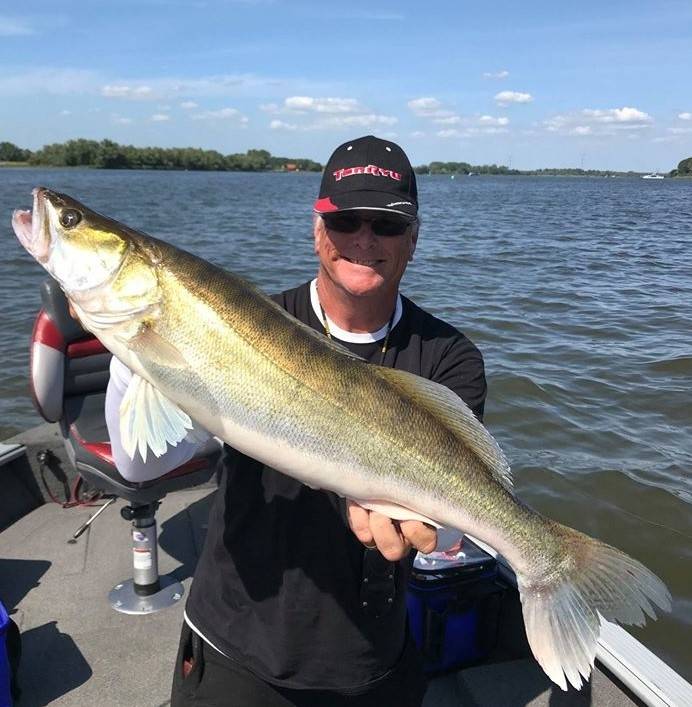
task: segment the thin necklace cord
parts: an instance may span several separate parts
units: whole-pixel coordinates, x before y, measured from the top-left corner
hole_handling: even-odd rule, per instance
[[[389,339],[393,324],[396,312],[396,306],[388,322],[386,333],[381,348],[379,365],[384,365],[385,356],[388,349]],[[319,293],[317,298],[319,303],[323,327],[326,335],[330,340],[332,338],[326,314],[319,298]]]

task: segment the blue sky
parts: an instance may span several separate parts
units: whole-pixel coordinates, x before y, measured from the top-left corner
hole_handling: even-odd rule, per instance
[[[466,0],[417,2],[321,2],[269,0],[77,0],[13,2],[0,2],[0,138],[31,149],[77,137],[112,140],[133,145],[196,146],[228,153],[263,147],[277,155],[309,157],[324,162],[337,143],[371,132],[400,142],[415,164],[443,160],[509,164],[518,168],[581,166],[602,169],[668,170],[692,153],[692,2],[516,2],[471,3]]]

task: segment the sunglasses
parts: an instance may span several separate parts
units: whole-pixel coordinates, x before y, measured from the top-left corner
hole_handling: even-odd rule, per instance
[[[322,218],[327,229],[343,233],[355,233],[360,229],[363,223],[368,223],[376,236],[399,236],[404,234],[410,225],[414,223],[416,219],[409,219],[393,216],[382,216],[370,219],[366,218],[355,212],[322,213]]]

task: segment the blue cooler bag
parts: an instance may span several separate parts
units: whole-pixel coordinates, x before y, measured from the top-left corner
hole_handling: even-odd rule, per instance
[[[499,610],[504,588],[497,580],[497,564],[494,558],[464,536],[459,547],[451,552],[436,552],[425,555],[418,553],[415,559],[407,593],[407,607],[412,634],[423,655],[425,672],[429,674],[440,673],[479,663],[489,655],[497,640]]]
[[[4,605],[0,601],[0,707],[11,707],[12,704],[10,690],[11,680],[11,676],[7,645],[7,637],[10,625],[10,620]]]

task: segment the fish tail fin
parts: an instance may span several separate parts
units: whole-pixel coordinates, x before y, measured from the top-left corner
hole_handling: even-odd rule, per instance
[[[671,609],[670,593],[663,582],[639,562],[619,550],[565,526],[555,524],[552,529],[562,540],[560,558],[552,567],[547,578],[533,580],[529,575],[517,574],[527,637],[535,658],[550,678],[565,691],[568,682],[578,690],[588,678],[594,663],[601,618],[627,624],[644,625],[646,615],[655,619],[652,603],[666,611]]]

